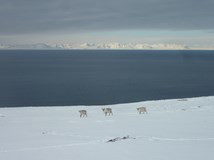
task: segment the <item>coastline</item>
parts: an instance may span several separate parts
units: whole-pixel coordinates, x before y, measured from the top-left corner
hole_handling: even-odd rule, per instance
[[[214,99],[214,95],[210,95],[212,96],[207,96],[191,97],[174,98],[166,99],[149,100],[147,100],[135,102],[120,103],[108,104],[104,104],[88,105],[60,105],[54,106],[56,105],[50,106],[42,106],[44,105],[38,106],[12,106],[6,107],[8,106],[2,107],[0,107],[0,109],[4,109],[23,108],[64,108],[69,107],[67,108],[84,107],[95,107],[110,106],[108,107],[120,106],[137,105],[143,105],[145,103],[153,103],[166,102],[173,101],[171,102],[179,101],[183,101],[194,100],[205,99],[209,98]]]

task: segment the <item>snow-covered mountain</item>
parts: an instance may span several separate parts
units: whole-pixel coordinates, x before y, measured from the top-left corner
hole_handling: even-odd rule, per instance
[[[115,42],[113,43],[101,43],[97,44],[91,43],[73,44],[47,44],[43,43],[33,44],[18,44],[14,45],[10,44],[0,44],[0,49],[125,49],[144,50],[183,50],[190,49],[190,47],[184,45],[178,44],[161,44],[163,43],[157,44],[139,43],[121,43]]]
[[[93,44],[85,43],[80,45],[79,48],[88,49],[120,49],[136,49],[141,50],[146,49],[144,50],[149,49],[166,50],[182,50],[189,49],[189,47],[184,45],[176,44],[156,44],[138,43],[123,43],[113,42],[115,43],[111,43]]]
[[[57,48],[57,46],[53,46],[43,43],[39,43],[35,44],[0,44],[0,49],[52,49]]]

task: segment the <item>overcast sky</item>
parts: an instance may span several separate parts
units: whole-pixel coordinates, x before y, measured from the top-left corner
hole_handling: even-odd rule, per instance
[[[0,43],[35,43],[42,42],[51,43],[86,42],[106,42],[110,41],[129,42],[142,42],[155,43],[159,42],[201,44],[214,44],[214,0],[0,0]]]

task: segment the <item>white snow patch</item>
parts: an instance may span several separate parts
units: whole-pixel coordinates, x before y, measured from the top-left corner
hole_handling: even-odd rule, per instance
[[[0,159],[3,160],[59,160],[72,160],[70,159],[83,160],[89,159],[98,160],[116,160],[120,159],[125,160],[140,160],[144,159],[149,160],[199,160],[204,159],[209,160],[213,160],[214,156],[214,96],[208,97],[191,98],[154,101],[148,101],[135,103],[111,105],[105,106],[112,108],[114,116],[104,116],[102,110],[103,106],[86,106],[42,107],[3,108],[0,108]],[[78,110],[85,109],[88,111],[88,118],[80,118]],[[136,107],[146,106],[148,114],[139,114]]]

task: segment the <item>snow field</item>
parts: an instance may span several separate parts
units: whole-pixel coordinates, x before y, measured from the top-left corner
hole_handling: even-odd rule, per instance
[[[214,96],[205,97],[182,99],[151,101],[103,106],[74,106],[70,107],[66,106],[56,107],[33,107],[11,108],[0,108],[0,160],[60,160],[84,160],[88,159],[99,160],[111,159],[132,160],[199,160],[204,159],[209,160],[213,160],[214,156]],[[110,107],[113,111],[114,116],[105,116],[101,108],[103,107]],[[88,110],[88,118],[80,118],[78,111],[82,109]],[[146,106],[148,113],[139,115],[136,107]],[[132,137],[129,139],[125,139],[113,142],[107,142],[108,140],[120,137],[128,136]]]

